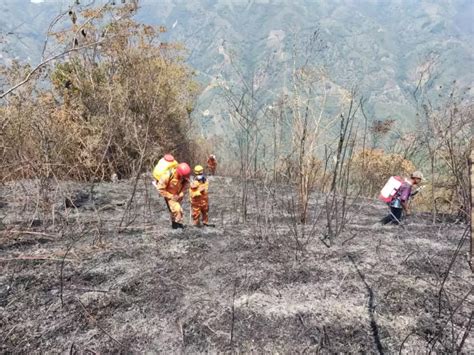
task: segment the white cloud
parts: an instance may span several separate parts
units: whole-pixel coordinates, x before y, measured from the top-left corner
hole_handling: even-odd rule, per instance
[[[33,3],[41,3],[45,1],[43,0],[30,0],[32,4]]]

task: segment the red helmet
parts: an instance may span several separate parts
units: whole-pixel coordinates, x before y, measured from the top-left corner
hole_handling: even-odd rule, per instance
[[[191,170],[190,166],[186,163],[179,163],[176,170],[178,176],[186,178],[190,176],[191,172]]]

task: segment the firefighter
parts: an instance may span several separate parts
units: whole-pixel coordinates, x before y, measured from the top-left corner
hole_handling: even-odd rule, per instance
[[[216,158],[214,154],[210,154],[207,160],[207,165],[209,172],[210,175],[215,175],[216,173],[217,166],[217,162]]]
[[[187,163],[181,163],[174,167],[170,168],[156,183],[156,187],[160,194],[164,198],[171,216],[172,226],[173,229],[184,228],[183,221],[183,211],[181,205],[181,203],[184,197],[184,193],[189,185],[189,178],[191,173],[191,169]]]
[[[381,220],[381,222],[383,225],[391,223],[392,224],[400,224],[402,217],[403,212],[405,212],[405,216],[409,216],[409,208],[408,201],[412,195],[412,188],[419,185],[423,179],[423,175],[420,171],[416,171],[411,174],[409,179],[406,179],[398,189],[389,204],[390,211],[388,215]]]
[[[208,193],[208,182],[204,174],[204,170],[201,165],[197,165],[194,169],[194,178],[190,185],[189,191],[192,213],[193,225],[198,226],[200,225],[200,217],[202,217],[202,222],[204,226],[208,226],[208,212],[209,208]]]

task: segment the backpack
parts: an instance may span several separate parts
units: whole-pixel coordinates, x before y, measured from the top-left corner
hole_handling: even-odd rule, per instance
[[[386,203],[390,203],[397,193],[402,184],[403,184],[404,180],[402,177],[398,176],[393,176],[388,179],[388,180],[382,189],[379,196],[379,200],[380,200]]]
[[[167,154],[162,158],[160,159],[158,163],[154,168],[152,174],[155,180],[158,181],[164,176],[168,173],[169,173],[171,169],[177,167],[178,163],[171,154]]]

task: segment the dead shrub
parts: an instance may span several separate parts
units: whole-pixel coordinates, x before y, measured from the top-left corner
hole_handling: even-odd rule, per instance
[[[3,167],[0,176],[2,180],[40,176],[86,180],[108,179],[114,172],[121,177],[128,177],[143,169],[150,169],[163,152],[171,152],[181,160],[190,158],[190,115],[198,88],[191,70],[182,60],[183,48],[179,44],[160,45],[159,31],[150,26],[141,25],[123,16],[115,20],[97,13],[85,11],[77,14],[77,22],[83,21],[87,29],[87,37],[82,41],[100,41],[100,45],[95,45],[68,56],[52,65],[43,67],[41,76],[12,93],[0,111],[0,121],[3,125],[0,142]],[[8,78],[13,84],[28,71],[28,67],[14,66]],[[57,44],[67,47],[76,26],[56,36]]]
[[[380,149],[367,149],[359,151],[355,154],[352,160],[352,183],[360,188],[363,196],[375,196],[383,186],[388,178],[395,175],[407,176],[415,170],[414,164],[399,154],[387,153]]]

